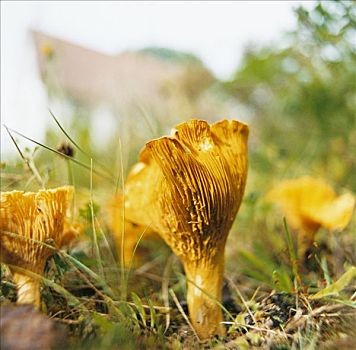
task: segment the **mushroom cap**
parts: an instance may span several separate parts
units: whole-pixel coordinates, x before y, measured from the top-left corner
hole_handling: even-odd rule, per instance
[[[178,256],[184,260],[195,261],[208,258],[213,258],[225,244],[227,236],[240,205],[244,191],[247,173],[247,141],[249,129],[247,125],[233,120],[223,120],[210,126],[206,121],[198,120],[192,120],[176,126],[171,137],[163,137],[148,142],[140,155],[139,161],[131,170],[128,176],[125,188],[125,212],[127,220],[137,224],[146,226],[150,225],[154,231],[158,232]]]
[[[338,197],[331,186],[321,179],[314,178],[309,176],[303,176],[303,177],[282,182],[267,194],[267,199],[279,205],[285,214],[290,225],[296,229],[301,229],[305,231],[314,231],[321,226],[331,230],[341,230],[345,228],[351,220],[353,210],[355,203],[355,198],[349,192]]]
[[[38,273],[42,273],[46,261],[55,251],[37,242],[49,244],[59,248],[70,240],[74,236],[70,232],[69,216],[71,201],[74,189],[70,186],[64,186],[55,189],[45,190],[41,190],[36,193],[19,191],[1,192],[1,202],[0,215],[1,219],[0,230],[0,240],[1,246],[0,253],[1,261],[5,263],[21,267]],[[19,236],[10,235],[6,233],[11,233]]]

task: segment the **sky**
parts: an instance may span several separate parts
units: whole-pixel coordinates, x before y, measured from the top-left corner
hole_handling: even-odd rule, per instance
[[[1,122],[41,142],[49,117],[47,95],[39,76],[34,49],[29,30],[35,29],[95,50],[111,54],[116,54],[122,51],[150,46],[168,47],[174,49],[192,52],[201,58],[206,65],[218,77],[224,79],[229,78],[240,62],[244,49],[249,43],[264,44],[280,41],[284,31],[293,29],[296,23],[293,11],[298,5],[311,6],[313,2],[291,1],[157,1],[121,1],[115,2],[93,1],[1,1]],[[1,131],[1,155],[14,154],[15,149],[2,126]]]

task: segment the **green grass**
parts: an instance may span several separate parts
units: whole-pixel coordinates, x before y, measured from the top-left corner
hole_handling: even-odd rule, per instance
[[[69,334],[69,349],[163,349],[238,348],[305,349],[330,348],[342,338],[354,337],[356,332],[347,325],[355,319],[354,256],[347,248],[353,240],[354,220],[340,236],[323,235],[327,248],[321,246],[312,259],[314,263],[307,269],[296,257],[292,234],[286,223],[273,208],[264,205],[262,192],[267,191],[261,185],[259,195],[250,190],[253,183],[258,183],[262,173],[255,171],[228,241],[226,253],[226,272],[227,286],[221,306],[224,312],[227,332],[225,337],[213,339],[203,344],[197,337],[190,323],[185,305],[186,285],[181,265],[162,241],[140,238],[135,248],[135,253],[140,256],[140,265],[125,268],[123,262],[123,251],[118,251],[106,221],[106,209],[107,194],[115,194],[119,185],[124,190],[123,152],[125,145],[120,146],[120,171],[116,181],[95,158],[99,157],[86,151],[69,135],[53,115],[62,133],[85,160],[65,157],[52,147],[44,145],[8,128],[8,132],[30,140],[40,147],[34,156],[21,150],[20,141],[12,138],[23,162],[11,161],[3,166],[2,190],[21,189],[36,189],[44,183],[48,187],[59,185],[55,170],[72,161],[71,173],[67,173],[68,181],[74,181],[77,193],[75,214],[85,227],[84,235],[67,251],[56,251],[54,256],[47,262],[45,276],[29,275],[42,281],[42,309],[50,318],[63,325]],[[16,301],[15,290],[8,267],[2,265],[0,300],[3,305]],[[44,177],[44,164],[53,164],[52,176]],[[17,233],[6,233],[15,237]],[[82,171],[88,173],[83,178]],[[32,179],[38,180],[37,186]]]

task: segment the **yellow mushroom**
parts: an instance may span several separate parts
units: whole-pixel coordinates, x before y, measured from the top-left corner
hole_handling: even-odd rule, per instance
[[[39,275],[43,275],[45,264],[48,258],[56,252],[40,243],[44,243],[59,248],[68,243],[75,237],[75,233],[80,230],[79,226],[72,226],[69,221],[69,214],[73,188],[69,186],[48,190],[41,190],[37,193],[17,191],[7,192],[1,192],[1,204],[0,215],[1,219],[0,230],[0,255],[1,261],[12,266],[28,270]],[[30,303],[39,309],[40,303],[40,282],[19,271],[14,268],[13,277],[18,290],[18,303]]]
[[[355,203],[355,199],[353,195],[348,192],[338,197],[332,187],[322,180],[308,176],[295,179],[283,181],[267,194],[267,199],[277,204],[283,211],[289,224],[298,232],[298,253],[299,257],[304,257],[305,253],[312,245],[317,231],[321,227],[331,230],[341,230],[345,228],[351,220],[353,210]]]
[[[172,137],[164,137],[148,142],[141,153],[139,162],[133,167],[126,182],[125,211],[127,220],[145,226],[151,225],[152,229],[159,233],[183,263],[188,283],[187,300],[191,321],[201,340],[216,334],[221,336],[224,332],[222,311],[220,305],[224,266],[224,250],[227,237],[240,205],[244,191],[247,173],[247,150],[248,126],[237,121],[220,121],[210,126],[206,121],[192,120],[176,127]]]
[[[135,247],[140,239],[144,239],[148,236],[152,236],[154,233],[149,227],[141,226],[125,220],[124,227],[122,223],[124,219],[123,210],[123,195],[119,192],[108,201],[107,210],[109,227],[114,236],[114,241],[116,245],[119,257],[121,255],[122,239],[122,232],[124,232],[123,252],[124,254],[124,264],[126,267],[130,267],[130,265],[137,266],[140,261],[140,257],[137,251],[134,253]]]

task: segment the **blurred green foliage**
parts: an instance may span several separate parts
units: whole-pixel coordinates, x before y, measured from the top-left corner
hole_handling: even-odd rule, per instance
[[[355,43],[356,29],[356,9],[354,1],[320,1],[309,11],[302,7],[296,9],[297,21],[297,29],[288,35],[283,46],[267,46],[248,49],[244,56],[243,61],[231,80],[224,84],[225,89],[242,104],[246,105],[253,118],[251,126],[252,134],[252,143],[251,166],[257,170],[274,174],[277,178],[281,176],[292,176],[307,172],[322,176],[339,185],[356,190],[355,166],[356,162],[355,152],[356,146],[356,47]]]
[[[155,47],[147,47],[138,51],[140,53],[151,55],[163,60],[165,60],[169,62],[174,62],[184,64],[194,63],[195,64],[203,65],[202,61],[196,56],[193,54],[189,53],[161,47],[157,47],[153,46]]]

